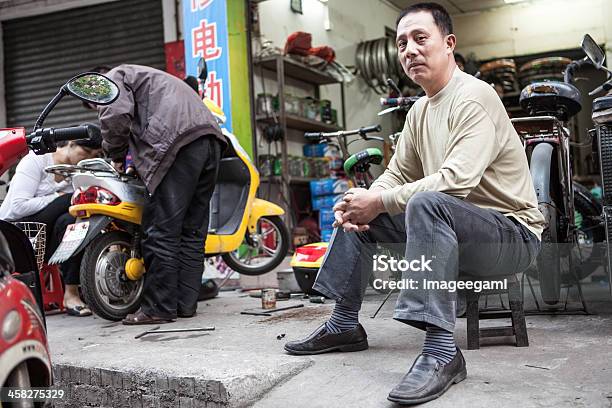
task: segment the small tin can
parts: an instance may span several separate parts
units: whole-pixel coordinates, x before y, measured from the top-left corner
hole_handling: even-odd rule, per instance
[[[275,289],[262,289],[262,294],[261,298],[262,302],[262,309],[274,309],[276,306],[276,293]]]

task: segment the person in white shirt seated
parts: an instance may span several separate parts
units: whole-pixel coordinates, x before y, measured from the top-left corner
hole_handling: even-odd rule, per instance
[[[73,141],[60,145],[55,152],[42,155],[35,155],[32,151],[20,161],[16,168],[16,172],[10,183],[9,191],[0,208],[0,219],[12,222],[38,222],[46,224],[46,247],[45,260],[49,259],[61,241],[66,227],[75,221],[68,211],[73,190],[72,185],[61,177],[45,172],[45,168],[52,165],[65,164],[76,164],[81,160],[100,156],[102,152],[101,147],[101,138],[98,125],[87,124],[98,129],[90,139]],[[83,316],[92,315],[90,311],[80,298],[78,293],[80,264],[81,256],[76,256],[63,263],[60,267],[65,282],[64,306],[67,313],[72,315]]]

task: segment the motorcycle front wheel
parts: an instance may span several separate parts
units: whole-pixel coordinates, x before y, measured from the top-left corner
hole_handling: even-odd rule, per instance
[[[127,314],[133,313],[139,308],[143,287],[143,278],[136,281],[129,280],[125,273],[125,263],[130,258],[131,246],[131,236],[123,231],[111,231],[98,236],[85,249],[80,271],[80,281],[84,301],[95,314],[105,319],[115,321],[123,319]]]
[[[281,218],[277,216],[264,216],[258,220],[255,234],[252,234],[247,231],[244,241],[237,250],[222,255],[223,260],[233,270],[245,275],[255,276],[267,273],[271,271],[280,264],[287,254],[289,246],[289,234],[287,228]]]

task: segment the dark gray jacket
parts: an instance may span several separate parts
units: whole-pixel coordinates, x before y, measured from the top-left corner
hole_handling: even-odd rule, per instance
[[[111,79],[119,86],[120,96],[115,102],[107,106],[98,107],[104,151],[115,161],[123,160],[129,147],[135,166],[150,193],[154,192],[172,164],[179,149],[200,137],[211,136],[218,138],[225,145],[227,143],[214,117],[195,92],[180,79],[157,69],[144,66],[124,64],[116,67],[106,74]]]

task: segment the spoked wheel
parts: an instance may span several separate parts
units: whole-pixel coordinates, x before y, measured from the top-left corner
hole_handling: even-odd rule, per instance
[[[543,300],[546,304],[553,305],[557,304],[560,298],[561,282],[561,246],[558,242],[558,211],[554,205],[546,204],[541,204],[540,209],[546,221],[547,225],[542,233],[541,249],[537,257],[538,279],[540,283],[540,289]]]
[[[289,242],[289,234],[285,225],[281,218],[277,216],[266,216],[259,219],[257,223],[256,233],[251,234],[247,231],[245,239],[237,250],[229,253],[223,254],[222,258],[230,268],[242,274],[255,276],[269,272],[279,265],[287,254]]]
[[[139,307],[143,286],[143,278],[136,281],[129,280],[125,273],[125,264],[130,257],[131,245],[131,238],[129,234],[119,231],[112,231],[98,236],[85,250],[81,266],[80,277],[84,300],[96,315],[109,320],[121,320],[128,314],[136,311]]]

